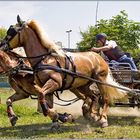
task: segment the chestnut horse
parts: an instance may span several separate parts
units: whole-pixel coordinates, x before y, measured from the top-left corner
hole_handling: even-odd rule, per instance
[[[8,30],[6,36],[1,45],[1,49],[5,50],[11,48],[9,49],[20,47],[18,46],[23,46],[25,52],[34,71],[36,85],[34,85],[36,92],[38,93],[39,99],[44,115],[49,117],[53,119],[57,116],[57,112],[50,109],[48,103],[45,99],[45,95],[52,93],[56,91],[64,89],[68,89],[73,92],[79,91],[87,96],[93,97],[94,93],[91,86],[94,82],[90,80],[79,77],[73,77],[75,76],[70,74],[70,71],[81,74],[85,76],[90,77],[99,81],[96,83],[98,87],[103,100],[103,107],[102,112],[98,115],[100,115],[100,119],[98,120],[102,127],[108,126],[107,111],[109,106],[109,102],[115,99],[121,98],[128,95],[126,94],[132,90],[118,84],[118,83],[114,81],[110,72],[108,65],[105,61],[101,56],[94,52],[88,52],[66,53],[59,47],[53,42],[48,39],[45,35],[43,30],[35,20],[31,20],[27,22],[22,21],[18,15],[17,20],[18,22],[15,26],[11,25]],[[119,86],[129,90],[124,90],[114,87],[106,85],[110,83],[113,85]],[[97,116],[97,111],[95,108],[94,117]],[[93,104],[96,109],[96,100]],[[68,70],[69,72],[64,72],[64,70]],[[107,84],[101,84],[105,82]]]
[[[21,59],[21,62],[19,62],[19,58],[24,56],[22,56],[12,51],[8,51],[7,53],[1,50],[0,51],[0,74],[4,73],[7,74],[9,82],[9,83],[11,86],[16,92],[11,96],[7,99],[7,111],[9,119],[13,127],[15,125],[18,118],[16,114],[14,112],[12,106],[13,102],[27,98],[32,95],[37,96],[37,94],[34,87],[35,83],[34,82],[34,78],[30,64],[26,58],[26,60]],[[89,118],[90,118],[90,110],[91,99],[89,99],[85,101],[83,107],[82,106],[83,112],[83,114],[86,119]],[[63,122],[69,122],[73,121],[72,115],[67,113],[61,114],[59,112],[59,117],[58,119]],[[49,105],[49,107],[53,108],[53,94],[50,94],[45,97],[48,101]],[[79,93],[79,95],[78,97],[83,100],[87,99],[86,98],[85,96]],[[84,106],[88,107],[89,109],[85,108]],[[24,71],[23,69],[24,67]]]
[[[10,121],[13,127],[18,119],[18,118],[14,111],[12,106],[13,102],[21,100],[27,98],[32,95],[37,96],[37,95],[36,91],[34,87],[35,83],[34,82],[34,78],[30,64],[28,61],[29,60],[21,60],[21,62],[19,62],[19,57],[22,57],[14,52],[9,51],[7,53],[1,50],[0,51],[0,74],[4,73],[5,74],[8,76],[8,80],[10,85],[15,91],[15,93],[7,99],[6,103],[7,105],[7,113]],[[73,121],[72,115],[70,114],[65,113],[63,114],[59,113],[59,115],[58,119],[63,122],[69,122]],[[49,107],[52,108],[53,108],[53,94],[50,94],[45,97],[49,102]],[[21,69],[26,69],[26,71]],[[22,70],[22,72],[20,71],[18,70]]]

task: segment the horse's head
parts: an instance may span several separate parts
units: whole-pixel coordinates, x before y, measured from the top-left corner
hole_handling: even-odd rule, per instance
[[[0,50],[0,73],[1,73],[5,72],[7,67],[9,67],[9,60],[10,60],[8,56],[4,51]],[[8,60],[8,61],[7,62],[7,60]]]
[[[13,25],[11,25],[7,31],[6,37],[4,39],[0,44],[0,49],[5,51],[11,49],[16,48],[21,46],[25,47],[23,48],[29,48],[33,50],[31,47],[34,47],[34,52],[32,52],[32,56],[40,54],[42,54],[46,51],[47,52],[56,52],[62,56],[64,56],[64,53],[61,48],[57,46],[54,42],[50,40],[45,36],[45,32],[44,31],[41,27],[35,20],[31,20],[28,22],[22,21],[18,15],[17,18],[17,24]],[[25,50],[28,51],[27,49]]]
[[[19,69],[25,68],[30,69],[31,69],[31,66],[28,60],[27,59],[23,60],[24,59],[20,59],[18,58],[22,56],[18,54],[14,51],[9,51],[7,52],[0,50],[0,74],[17,74]]]
[[[1,41],[0,45],[0,49],[6,51],[17,47],[21,45],[20,42],[21,44],[20,39],[20,33],[23,28],[24,28],[25,24],[25,22],[20,19],[19,14],[17,17],[17,24],[15,25],[11,25],[7,31],[5,38]]]

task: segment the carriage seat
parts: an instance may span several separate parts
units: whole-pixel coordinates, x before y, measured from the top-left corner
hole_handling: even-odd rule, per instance
[[[122,83],[132,83],[133,81],[133,71],[131,65],[128,63],[120,63],[114,60],[113,60],[108,63],[108,64],[111,70],[113,76],[117,82]]]

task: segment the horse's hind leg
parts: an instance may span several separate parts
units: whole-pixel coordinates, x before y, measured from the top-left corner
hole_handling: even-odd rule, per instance
[[[99,111],[98,106],[99,95],[93,92],[94,91],[89,88],[90,85],[88,85],[78,88],[79,91],[87,96],[86,100],[84,102],[82,107],[83,111],[83,115],[85,116],[85,114],[87,118],[91,120],[96,121],[98,120]]]
[[[107,127],[108,125],[107,115],[108,111],[109,103],[109,98],[107,93],[109,89],[108,90],[108,86],[102,84],[98,84],[97,82],[97,85],[100,91],[102,97],[103,103],[102,107],[102,111],[100,115],[100,120],[99,121],[102,127]],[[100,81],[104,82],[106,79],[106,74],[105,76],[104,74],[100,76],[99,79]]]
[[[109,104],[109,99],[106,93],[106,92],[105,88],[107,88],[102,85],[99,85],[99,89],[101,90],[101,94],[104,94],[102,95],[103,101],[103,106],[102,113],[100,115],[100,120],[99,121],[102,127],[107,127],[108,126],[107,115]]]

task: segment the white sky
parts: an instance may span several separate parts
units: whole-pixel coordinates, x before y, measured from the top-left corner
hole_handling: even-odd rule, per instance
[[[3,27],[8,28],[11,24],[15,24],[17,15],[19,14],[23,20],[34,19],[39,22],[44,29],[51,40],[56,41],[60,41],[62,42],[64,47],[68,47],[68,35],[66,31],[71,29],[72,31],[70,34],[71,48],[75,48],[76,47],[76,43],[80,41],[81,37],[79,32],[81,31],[85,31],[90,25],[95,25],[95,21],[96,9],[97,1],[0,1],[0,27]],[[140,22],[140,1],[99,1],[98,12],[98,20],[103,19],[109,19],[113,16],[114,16],[118,15],[121,10],[125,10],[127,14],[128,12],[129,19]]]

